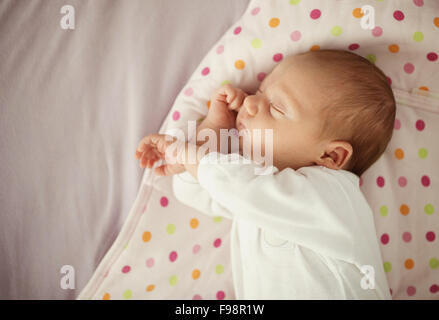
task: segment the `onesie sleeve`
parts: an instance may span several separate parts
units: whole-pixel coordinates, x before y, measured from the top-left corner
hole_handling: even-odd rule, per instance
[[[261,228],[276,233],[282,238],[290,240],[294,243],[310,248],[322,254],[348,261],[352,261],[356,226],[355,215],[349,198],[336,178],[318,166],[312,167],[306,167],[296,170],[289,168],[279,171],[274,167],[269,174],[260,174],[262,166],[254,162],[249,161],[238,154],[223,154],[216,152],[208,153],[200,160],[197,173],[200,186],[205,190],[212,199],[212,203],[218,203],[224,211],[230,214],[232,218],[244,219],[257,225]]]
[[[212,199],[208,191],[201,186],[197,180],[190,173],[186,172],[174,175],[172,183],[174,195],[180,202],[210,216],[220,216],[231,219],[233,215],[228,210]]]

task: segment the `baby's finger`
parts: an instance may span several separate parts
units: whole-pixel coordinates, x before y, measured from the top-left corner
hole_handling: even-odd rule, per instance
[[[224,86],[224,90],[226,94],[226,101],[227,103],[231,103],[236,97],[237,95],[237,91],[233,86],[229,84],[225,84]]]
[[[229,106],[230,111],[231,110],[234,110],[239,109],[243,102],[245,97],[245,93],[241,91],[237,94],[237,95],[235,99],[233,101]]]

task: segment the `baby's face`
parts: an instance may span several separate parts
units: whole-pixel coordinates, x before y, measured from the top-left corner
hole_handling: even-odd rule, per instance
[[[265,134],[263,129],[273,129],[273,165],[280,170],[289,167],[294,169],[315,164],[314,160],[322,148],[318,136],[322,123],[320,112],[322,106],[327,97],[328,89],[326,85],[328,80],[323,72],[319,72],[317,65],[311,62],[307,55],[291,56],[281,62],[270,74],[266,76],[255,95],[249,95],[244,101],[237,115],[236,126],[238,130],[245,128],[249,129],[252,148],[258,141],[255,137],[253,129],[261,129],[261,144],[260,151],[264,156],[265,144]],[[243,146],[243,138],[240,136],[240,150]]]

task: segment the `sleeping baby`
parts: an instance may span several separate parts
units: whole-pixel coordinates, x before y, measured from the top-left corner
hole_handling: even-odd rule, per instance
[[[208,114],[197,128],[197,133],[208,129],[220,135],[220,129],[239,130],[239,151],[225,152],[204,148],[201,140],[182,141],[164,134],[151,134],[142,139],[136,151],[141,167],[151,168],[166,158],[164,163],[153,168],[157,175],[173,175],[173,187],[176,198],[183,203],[211,216],[221,216],[232,219],[231,242],[232,272],[236,299],[390,299],[390,292],[384,272],[372,212],[359,187],[359,176],[373,164],[384,151],[392,135],[395,117],[395,100],[385,74],[367,60],[350,52],[334,50],[320,50],[287,57],[266,76],[255,93],[250,94],[229,84],[222,86],[213,94]],[[272,144],[271,171],[267,174],[254,174],[263,164],[242,153],[246,142],[264,151],[267,143]],[[256,139],[256,130],[272,130],[272,140]]]

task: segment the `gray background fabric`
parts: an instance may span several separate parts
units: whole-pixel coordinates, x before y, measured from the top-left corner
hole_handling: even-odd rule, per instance
[[[0,0],[0,262],[0,299],[73,299],[78,295],[115,239],[135,199],[143,172],[134,158],[135,149],[142,136],[158,131],[177,95],[210,48],[245,11],[249,0],[68,0],[34,0],[28,1]],[[60,286],[62,265],[72,265],[75,269],[76,290],[63,290]],[[67,3],[75,7],[75,30],[62,30],[60,8]]]

